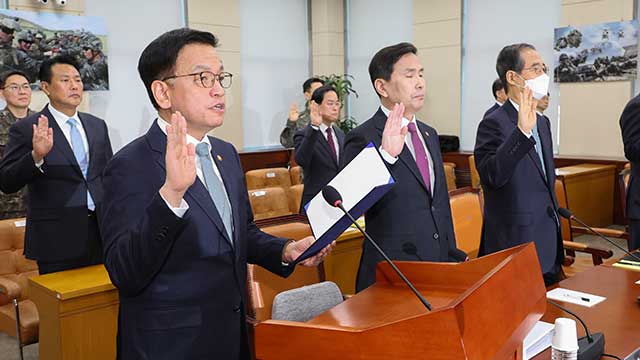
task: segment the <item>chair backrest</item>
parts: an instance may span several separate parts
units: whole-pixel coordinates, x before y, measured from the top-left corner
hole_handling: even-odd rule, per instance
[[[457,247],[467,253],[471,259],[477,257],[479,249],[482,231],[483,212],[482,211],[482,197],[481,192],[477,189],[466,187],[454,191],[449,193],[454,231],[456,238]]]
[[[287,192],[282,187],[273,187],[269,188],[249,190],[248,189],[249,197],[255,220],[287,215],[292,213],[289,209],[289,202]]]
[[[448,191],[451,191],[456,189],[456,177],[455,172],[456,164],[451,162],[444,162],[444,169],[446,180],[447,187]]]
[[[568,200],[566,193],[566,190],[563,178],[557,177],[555,183],[555,192],[558,203],[558,207],[563,208],[569,209]],[[571,225],[569,220],[562,217],[560,217],[561,225],[562,241],[573,241]]]
[[[468,157],[469,166],[471,179],[471,187],[474,188],[480,188],[480,179],[475,162],[475,158],[474,155],[472,155]]]
[[[286,189],[291,186],[291,178],[289,172],[286,168],[270,168],[266,169],[262,169],[252,170],[245,173],[248,190],[272,187],[282,187]]]
[[[23,254],[25,230],[25,218],[19,219],[10,219],[0,220],[0,276],[16,282],[21,287],[21,299],[28,299],[28,278],[39,274],[36,261],[26,259]],[[9,299],[2,293],[0,293],[0,305],[8,303]]]
[[[343,298],[340,290],[336,284],[329,281],[324,282],[290,290],[280,293],[274,298],[272,313],[272,319],[277,320],[283,320],[303,322],[307,321],[315,317],[342,302]]]
[[[300,208],[304,186],[303,184],[296,184],[298,185],[293,185],[288,189],[289,193],[289,210],[293,213],[298,213],[300,210]]]
[[[287,278],[283,278],[274,274],[259,266],[248,264],[247,286],[248,294],[248,315],[258,322],[270,319],[271,315],[273,300],[278,293],[303,286],[318,283],[323,280],[324,269],[322,265],[316,268],[310,267],[298,266],[294,272]],[[261,230],[267,233],[277,237],[293,239],[301,239],[312,234],[311,228],[307,223],[299,222],[287,223],[262,227]]]
[[[292,186],[293,185],[303,184],[303,171],[301,166],[294,166],[289,169],[290,177]]]

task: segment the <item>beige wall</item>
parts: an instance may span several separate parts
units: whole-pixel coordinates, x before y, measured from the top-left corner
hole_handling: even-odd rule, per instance
[[[216,136],[232,143],[240,151],[243,146],[242,94],[242,81],[240,53],[240,17],[239,0],[189,0],[188,5],[188,27],[211,32],[219,38],[220,44],[218,51],[222,58],[225,70],[233,74],[233,84],[226,94],[226,112],[224,124],[211,133]]]
[[[427,93],[424,107],[418,115],[420,119],[435,127],[439,134],[447,134],[460,136],[461,110],[461,50],[462,2],[458,0],[413,1],[413,20],[414,42],[425,70],[426,88]]]
[[[628,81],[619,82],[564,84],[560,84],[559,155],[599,156],[616,157],[623,157],[623,149],[618,121],[621,113],[625,105],[632,96],[632,83]],[[633,0],[562,0],[562,22],[559,26],[581,25],[633,19]]]
[[[312,74],[317,75],[340,74],[344,74],[344,4],[343,0],[311,0],[311,22],[312,54]]]

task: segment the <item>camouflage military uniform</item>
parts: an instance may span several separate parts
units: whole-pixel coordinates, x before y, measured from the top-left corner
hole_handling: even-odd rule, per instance
[[[26,187],[16,193],[10,194],[5,194],[0,191],[0,220],[23,217],[26,215]],[[6,108],[0,111],[0,159],[3,155],[4,149],[8,141],[9,133],[9,129],[18,119]],[[28,116],[34,113],[30,110],[28,110]]]
[[[19,56],[16,49],[11,46],[11,44],[0,44],[0,74],[5,72],[10,71],[20,70],[19,61]]]
[[[287,119],[286,126],[282,131],[280,135],[280,142],[284,148],[294,148],[294,143],[293,139],[296,132],[301,129],[305,127],[310,121],[310,112],[307,106],[305,110],[299,114],[299,118],[296,122]]]
[[[93,62],[89,61],[82,67],[80,73],[83,80],[84,86],[84,90],[108,90],[108,69],[106,57],[103,53],[102,55],[97,61]]]

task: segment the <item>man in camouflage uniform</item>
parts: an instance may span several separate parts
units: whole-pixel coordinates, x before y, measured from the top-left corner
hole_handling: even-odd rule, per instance
[[[4,149],[8,141],[9,133],[9,128],[17,121],[34,113],[28,107],[30,103],[32,94],[29,82],[25,74],[15,70],[4,73],[0,76],[0,94],[5,100],[7,105],[4,109],[0,111],[0,159],[3,155]],[[0,191],[0,219],[8,219],[24,217],[26,213],[26,187],[16,193],[10,194],[5,194]]]
[[[305,109],[300,113],[298,113],[297,107],[295,102],[292,103],[289,110],[289,116],[286,123],[286,127],[282,131],[280,135],[280,142],[284,148],[294,148],[294,143],[293,138],[295,133],[306,126],[310,122],[309,102],[314,91],[325,83],[317,77],[313,77],[306,80],[303,84],[303,93],[306,100]]]
[[[95,36],[91,36],[87,40],[83,47],[83,52],[84,56],[87,61],[81,68],[80,72],[84,85],[84,90],[108,90],[108,68],[106,55],[103,54],[102,49],[102,41]]]
[[[16,50],[18,61],[18,69],[25,73],[30,83],[35,83],[37,79],[40,66],[41,66],[42,61],[36,60],[36,54],[31,50],[34,43],[34,38],[32,32],[25,30],[21,30],[17,36],[18,46]]]
[[[13,46],[14,32],[21,30],[17,19],[4,17],[0,17],[0,73],[15,70],[19,70],[19,61],[17,51]]]

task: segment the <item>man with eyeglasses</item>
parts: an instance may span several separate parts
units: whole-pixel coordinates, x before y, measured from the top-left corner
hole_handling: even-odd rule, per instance
[[[314,242],[312,236],[296,241],[276,238],[259,230],[254,222],[239,157],[233,145],[208,134],[223,124],[226,109],[225,90],[231,86],[232,75],[225,71],[217,50],[218,40],[212,33],[183,28],[167,32],[151,42],[140,55],[138,70],[158,117],[146,134],[128,144],[114,156],[104,172],[105,200],[100,222],[104,238],[105,265],[112,281],[120,292],[117,359],[249,359],[250,355],[245,315],[246,297],[247,263],[255,263],[281,276],[288,276],[294,269],[290,263]],[[323,251],[301,263],[308,266],[317,266],[333,245],[329,245]]]
[[[74,58],[60,56],[45,61],[40,70],[39,76],[41,89],[49,97],[49,102],[43,110],[15,123],[10,129],[4,156],[0,162],[0,190],[10,194],[28,185],[27,216],[24,252],[27,258],[37,260],[40,275],[102,263],[102,244],[96,216],[100,209],[103,197],[102,172],[112,154],[106,123],[93,115],[76,111],[83,98],[82,82]]]
[[[2,158],[4,150],[9,138],[9,128],[18,121],[34,113],[29,107],[32,91],[28,80],[25,74],[19,71],[11,71],[0,75],[0,96],[6,101],[6,107],[0,111],[0,158]],[[0,191],[0,220],[24,217],[26,214],[26,206],[25,202],[26,188],[22,188],[18,192],[11,194],[5,194]]]
[[[563,256],[557,201],[555,194],[555,172],[550,124],[547,118],[536,113],[537,104],[548,92],[549,77],[543,59],[531,44],[513,44],[503,48],[497,58],[496,70],[505,88],[508,98],[504,105],[484,118],[478,126],[474,155],[484,194],[484,220],[479,255],[485,255],[524,243],[531,242],[535,244],[544,280],[547,286],[559,281]]]

